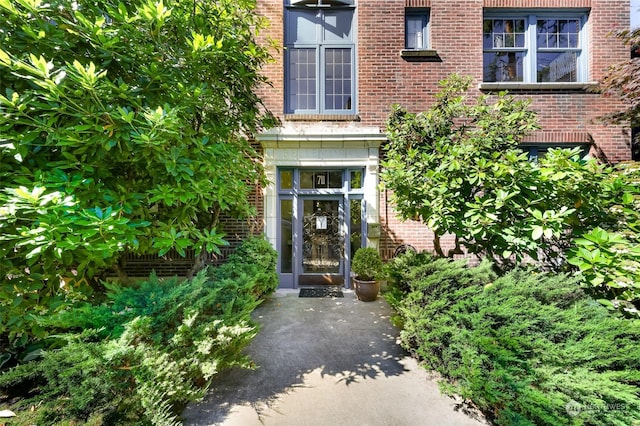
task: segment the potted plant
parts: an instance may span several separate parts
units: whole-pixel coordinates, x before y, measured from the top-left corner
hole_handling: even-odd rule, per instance
[[[351,264],[351,270],[353,274],[353,281],[357,297],[359,300],[367,302],[376,300],[380,287],[380,279],[383,278],[383,262],[376,248],[364,247],[357,250],[354,255]]]

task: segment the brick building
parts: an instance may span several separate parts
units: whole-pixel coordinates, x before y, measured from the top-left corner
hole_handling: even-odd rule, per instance
[[[260,36],[275,42],[274,61],[263,70],[272,84],[263,88],[260,94],[269,110],[281,120],[281,126],[257,135],[270,184],[256,194],[265,234],[280,254],[279,267],[282,288],[328,282],[348,285],[349,259],[358,246],[374,245],[388,258],[400,244],[409,244],[418,249],[430,249],[431,235],[423,224],[398,221],[384,191],[379,191],[380,146],[386,142],[385,123],[391,104],[399,104],[412,111],[426,110],[432,103],[440,80],[454,72],[474,78],[474,94],[509,90],[513,95],[531,97],[542,128],[522,144],[535,157],[551,146],[580,146],[603,161],[614,162],[631,159],[631,137],[629,129],[597,124],[593,119],[620,106],[615,101],[589,91],[603,75],[610,64],[629,58],[629,51],[609,33],[629,27],[629,2],[611,0],[258,0],[258,10],[271,24]]]

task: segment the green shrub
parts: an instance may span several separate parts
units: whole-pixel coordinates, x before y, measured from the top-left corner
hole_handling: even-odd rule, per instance
[[[401,335],[402,345],[443,376],[442,388],[472,401],[499,425],[531,425],[540,424],[627,425],[631,421],[640,419],[640,400],[638,396],[640,377],[640,321],[613,315],[579,289],[575,279],[564,275],[548,275],[529,270],[518,270],[499,278],[494,277],[487,263],[475,268],[466,268],[459,262],[440,260],[399,273],[403,276],[416,275],[416,279],[395,303],[404,323]],[[433,271],[427,274],[416,273],[421,269]]]
[[[24,364],[19,367],[4,373],[0,376],[0,388],[2,392],[14,396],[23,396],[35,391],[34,395],[20,401],[14,408],[18,415],[17,420],[22,421],[21,411],[27,411],[32,406],[39,407],[34,424],[57,424],[65,419],[88,422],[90,418],[99,419],[98,424],[109,424],[126,423],[123,406],[135,406],[131,371],[108,362],[103,355],[108,346],[103,342],[96,342],[94,329],[69,339],[68,344],[59,349],[47,352],[42,359]],[[129,415],[135,418],[141,414],[129,409]]]
[[[421,220],[433,233],[433,250],[441,257],[467,252],[492,261],[497,271],[506,272],[533,259],[546,270],[565,272],[571,268],[584,278],[580,284],[592,295],[610,308],[640,317],[640,187],[640,165],[632,163],[608,166],[592,158],[582,158],[580,148],[552,149],[533,163],[520,145],[524,138],[539,127],[529,101],[505,93],[467,97],[473,79],[453,74],[440,82],[441,88],[431,108],[421,113],[413,113],[399,106],[392,108],[387,124],[388,143],[382,164],[381,181],[392,193],[391,202],[401,218]],[[439,241],[445,235],[452,237],[456,246],[445,252]]]
[[[613,219],[613,223],[599,223],[598,227],[584,233],[573,241],[574,246],[569,252],[568,262],[577,267],[583,280],[586,291],[593,295],[602,303],[611,309],[617,309],[630,316],[640,317],[640,164],[620,164],[604,183],[604,192],[607,196],[609,217]]]
[[[384,267],[379,253],[377,249],[370,247],[363,247],[356,250],[351,263],[351,269],[357,279],[364,281],[370,281],[381,278],[384,271]]]
[[[92,421],[98,424],[137,423],[158,425],[179,424],[178,415],[188,402],[200,399],[217,373],[231,366],[251,367],[250,361],[241,351],[258,332],[249,315],[261,301],[260,296],[274,290],[277,276],[272,252],[255,240],[250,240],[223,267],[202,271],[191,280],[181,282],[177,279],[160,280],[155,276],[132,287],[109,285],[108,302],[100,306],[84,305],[43,322],[48,328],[60,332],[62,347],[46,351],[41,359],[21,365],[0,376],[0,391],[11,396],[23,397],[22,404],[39,404],[38,424],[54,424],[65,421]],[[266,260],[259,261],[250,255],[244,260],[240,254],[256,254],[255,250],[262,250]]]
[[[188,251],[218,253],[227,243],[219,228],[219,217],[247,218],[256,214],[251,194],[266,178],[257,152],[251,146],[246,136],[273,123],[271,116],[262,106],[255,89],[265,81],[260,70],[269,59],[269,50],[255,39],[265,20],[255,12],[256,0],[172,1],[141,0],[1,1],[0,6],[0,209],[0,338],[20,347],[46,336],[37,324],[40,317],[72,305],[113,268],[121,270],[119,261],[128,254],[163,255],[173,249],[184,258]]]
[[[278,286],[279,280],[276,272],[277,260],[277,252],[266,239],[259,237],[249,237],[229,257],[227,262],[219,268],[212,270],[217,277],[234,277],[241,273],[241,271],[248,272],[256,281],[252,287],[257,297],[263,297],[273,293]]]

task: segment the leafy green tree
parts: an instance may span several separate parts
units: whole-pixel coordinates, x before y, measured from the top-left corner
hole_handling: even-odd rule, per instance
[[[617,165],[615,172],[604,178],[605,200],[610,216],[616,219],[613,224],[598,225],[574,241],[575,246],[571,251],[569,261],[579,269],[586,284],[601,297],[600,301],[611,308],[617,308],[636,316],[640,314],[640,169],[637,163]],[[640,28],[618,32],[616,35],[632,53],[630,58],[610,66],[607,72],[596,90],[605,95],[620,100],[620,108],[616,111],[598,118],[606,124],[619,124],[629,127],[640,127]],[[640,159],[640,142],[637,135],[632,142],[632,158],[636,160]]]
[[[583,285],[606,305],[636,313],[640,297],[640,254],[638,248],[640,225],[640,173],[636,167],[609,167],[591,159],[580,159],[578,149],[552,149],[542,158],[533,163],[518,147],[522,138],[537,127],[534,113],[528,110],[529,102],[503,93],[491,98],[481,95],[474,103],[464,96],[471,80],[454,75],[442,82],[442,89],[434,106],[426,112],[414,114],[395,106],[388,123],[389,142],[382,176],[383,184],[394,192],[392,199],[399,214],[405,218],[420,218],[434,233],[434,247],[440,257],[465,251],[489,259],[503,272],[531,258],[544,267],[556,270],[569,268],[568,262],[582,272]],[[444,234],[454,235],[456,245],[445,254],[439,243]]]
[[[254,34],[264,24],[254,11],[254,0],[136,0],[131,2],[70,0],[0,0],[0,316],[0,334],[11,328],[15,333],[11,340],[39,334],[34,317],[64,303],[64,299],[88,289],[92,279],[111,266],[123,277],[120,260],[128,253],[164,255],[173,249],[183,256],[191,251],[198,257],[193,272],[200,267],[205,253],[216,253],[225,242],[219,223],[220,214],[241,217],[254,213],[247,195],[265,178],[260,163],[246,137],[271,121],[253,90],[264,81],[258,70],[269,59],[267,50],[257,45]],[[34,330],[18,331],[20,323],[31,324]]]
[[[436,253],[444,255],[439,239],[446,234],[453,234],[457,246],[446,254],[460,253],[463,246],[468,252],[489,258],[502,269],[506,269],[528,257],[538,260],[555,269],[564,263],[564,252],[570,245],[571,233],[566,230],[578,230],[597,219],[602,221],[606,215],[604,207],[597,203],[601,188],[598,178],[605,169],[593,161],[581,162],[577,150],[553,150],[539,162],[531,162],[518,146],[522,138],[537,128],[535,113],[528,109],[530,102],[501,93],[491,100],[489,96],[481,96],[475,101],[468,100],[465,95],[471,79],[453,75],[441,83],[442,89],[434,106],[424,113],[412,114],[396,106],[388,122],[389,139],[382,178],[386,187],[393,191],[393,202],[403,218],[421,218],[434,233]]]
[[[433,107],[420,114],[410,113],[399,107],[395,107],[388,122],[389,140],[382,175],[383,184],[394,192],[392,199],[400,215],[405,218],[420,218],[435,233],[434,244],[437,254],[445,256],[439,241],[444,234],[453,234],[457,246],[446,254],[460,253],[463,246],[470,252],[489,257],[506,264],[513,254],[520,260],[526,254],[537,256],[541,238],[553,236],[563,218],[572,212],[566,210],[548,211],[530,202],[537,198],[532,166],[517,147],[522,138],[537,127],[534,113],[528,109],[528,102],[500,94],[493,104],[489,104],[489,97],[483,95],[473,104],[463,94],[468,90],[471,80],[454,74],[441,83],[441,90]]]

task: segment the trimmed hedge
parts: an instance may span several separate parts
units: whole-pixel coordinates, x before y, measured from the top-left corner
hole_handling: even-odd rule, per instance
[[[393,279],[390,300],[398,312],[403,324],[401,335],[402,345],[425,363],[426,368],[438,371],[444,377],[441,386],[445,392],[459,395],[476,405],[498,425],[576,424],[587,425],[627,425],[640,418],[640,320],[613,315],[583,292],[575,278],[565,275],[542,274],[531,270],[516,270],[502,277],[495,277],[488,262],[471,269],[462,262],[409,254],[391,263],[390,268]]]
[[[0,392],[11,397],[22,397],[16,409],[37,405],[37,424],[85,422],[93,424],[144,424],[163,425],[180,424],[179,415],[187,403],[203,397],[211,380],[219,371],[234,365],[252,368],[250,361],[241,351],[257,333],[257,326],[251,321],[250,314],[261,302],[261,298],[273,292],[277,285],[274,250],[263,240],[250,238],[224,266],[201,271],[193,280],[181,282],[176,279],[162,281],[154,277],[133,287],[109,286],[108,302],[99,306],[85,305],[69,311],[47,321],[47,326],[60,329],[59,349],[46,351],[40,359],[19,366],[0,376]]]

